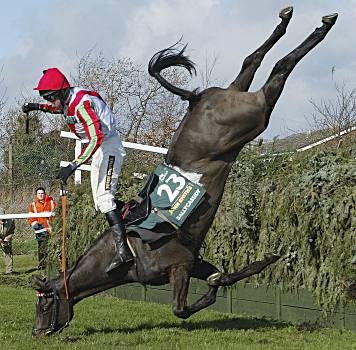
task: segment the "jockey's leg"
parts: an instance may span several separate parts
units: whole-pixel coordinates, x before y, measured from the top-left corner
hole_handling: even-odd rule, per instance
[[[122,264],[133,260],[134,258],[127,244],[126,239],[125,228],[122,221],[120,211],[116,208],[115,195],[116,190],[123,160],[123,151],[120,151],[120,146],[115,144],[115,140],[107,139],[101,146],[94,155],[92,163],[91,181],[94,200],[97,209],[105,214],[112,232],[116,248],[117,253],[105,271],[109,272],[117,268]]]
[[[135,260],[127,244],[126,239],[126,234],[124,225],[121,218],[121,213],[116,209],[106,213],[106,216],[112,231],[115,242],[117,255],[113,259],[110,264],[104,271],[108,273],[113,270],[119,267],[124,263],[129,262]]]

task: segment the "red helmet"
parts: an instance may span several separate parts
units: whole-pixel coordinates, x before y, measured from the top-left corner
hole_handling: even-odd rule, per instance
[[[55,68],[50,68],[42,72],[44,73],[44,74],[40,80],[37,87],[33,89],[36,90],[40,90],[38,91],[49,90],[60,90],[71,87],[68,81],[65,76],[61,73],[59,69]]]

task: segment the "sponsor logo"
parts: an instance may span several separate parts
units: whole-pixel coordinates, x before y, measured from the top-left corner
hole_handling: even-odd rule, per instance
[[[164,181],[166,178],[168,174],[168,171],[167,170],[165,171],[161,173],[160,172],[159,179],[162,183],[163,181],[164,183]]]
[[[107,168],[105,184],[105,190],[111,190],[111,184],[113,172],[113,169],[115,160],[115,156],[109,156],[108,166]]]
[[[181,211],[176,218],[179,222],[180,221],[189,208],[190,208],[195,201],[197,199],[201,192],[200,189],[196,189],[196,190],[188,201],[183,207]]]
[[[169,210],[170,214],[173,215],[176,210],[179,209],[179,208],[186,198],[190,193],[192,191],[193,187],[192,185],[188,184],[188,185],[184,191],[175,203]]]

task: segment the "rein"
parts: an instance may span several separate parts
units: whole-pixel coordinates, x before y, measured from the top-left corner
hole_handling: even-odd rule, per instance
[[[65,292],[67,301],[69,298],[69,294],[67,282],[66,265],[67,256],[66,255],[66,218],[67,198],[67,192],[65,188],[63,182],[61,185],[61,190],[62,210],[62,269],[64,280]]]

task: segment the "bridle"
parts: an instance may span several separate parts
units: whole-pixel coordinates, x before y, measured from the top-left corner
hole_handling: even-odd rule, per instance
[[[51,322],[49,326],[49,327],[33,328],[33,332],[42,331],[46,331],[46,335],[56,332],[60,333],[61,331],[69,325],[70,320],[69,307],[72,303],[72,299],[60,298],[58,295],[57,291],[54,287],[51,292],[37,292],[37,294],[38,298],[43,297],[50,298],[48,297],[53,297],[53,309],[51,318]],[[60,300],[66,300],[68,303],[68,319],[66,323],[58,329],[58,312],[59,308]]]

